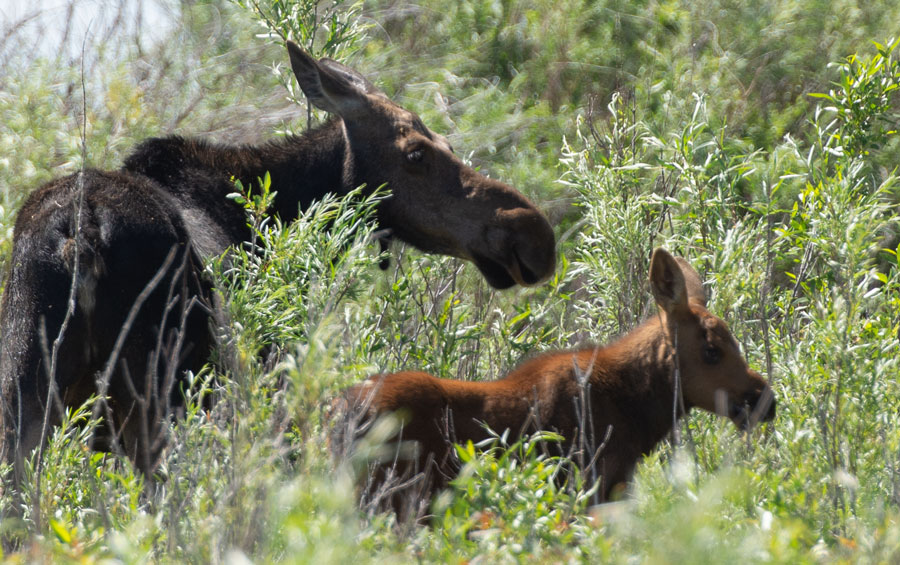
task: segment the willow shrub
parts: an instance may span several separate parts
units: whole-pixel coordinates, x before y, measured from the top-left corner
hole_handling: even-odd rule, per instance
[[[660,561],[700,558],[704,553],[726,557],[735,548],[750,545],[745,557],[777,561],[798,558],[797,547],[804,559],[858,555],[889,559],[897,538],[897,445],[900,438],[898,375],[898,276],[896,247],[883,249],[896,225],[896,176],[877,167],[880,149],[897,133],[889,127],[898,80],[895,42],[841,65],[840,89],[823,96],[831,103],[814,113],[809,140],[789,139],[771,152],[746,151],[722,129],[711,129],[704,99],[697,97],[692,111],[669,136],[655,137],[640,120],[640,112],[613,98],[607,124],[583,123],[580,137],[565,149],[563,180],[580,192],[585,217],[571,270],[581,275],[595,300],[578,306],[602,340],[628,326],[645,301],[644,283],[634,270],[658,244],[692,258],[709,285],[711,308],[729,322],[752,365],[765,372],[777,392],[778,418],[745,437],[714,416],[695,415],[684,424],[680,440],[641,467],[626,533],[611,525],[612,543]],[[744,189],[748,181],[761,186],[762,199],[752,200]],[[781,198],[788,186],[795,197]],[[657,466],[674,456],[672,465]]]
[[[448,131],[461,124],[458,144],[510,163],[507,177],[540,197],[557,175],[581,207],[565,235],[557,276],[543,287],[494,293],[469,265],[395,246],[385,273],[376,267],[383,258],[366,239],[375,200],[325,201],[288,226],[251,211],[256,242],[211,267],[228,315],[216,324],[215,366],[195,376],[183,415],[170,425],[170,449],[154,481],[143,481],[123,458],[84,451],[87,428],[77,426],[91,408],[73,411],[48,444],[39,480],[32,472],[23,491],[42,503],[13,526],[25,535],[18,557],[52,560],[333,562],[432,559],[671,561],[747,560],[795,563],[847,559],[894,560],[900,536],[900,437],[897,340],[900,287],[896,242],[896,187],[890,156],[896,147],[896,42],[838,64],[839,81],[814,113],[783,104],[770,120],[754,121],[727,72],[735,44],[718,58],[709,26],[695,29],[678,3],[652,4],[656,40],[611,47],[615,21],[586,39],[554,32],[582,12],[574,1],[543,23],[535,11],[504,3],[473,2],[440,12],[440,55],[405,65],[421,34],[382,52],[374,41],[359,51],[374,66],[403,57],[381,77],[409,85],[399,98]],[[728,321],[752,364],[772,381],[778,401],[777,420],[747,435],[712,415],[691,414],[674,438],[641,462],[628,500],[600,508],[587,507],[592,485],[566,460],[548,458],[535,438],[458,448],[464,471],[432,508],[437,515],[431,527],[398,527],[390,515],[368,515],[357,507],[357,462],[329,455],[328,403],[342,388],[375,372],[416,368],[450,378],[497,379],[528,354],[614,339],[652,309],[644,283],[649,252],[660,244],[691,259],[709,285],[711,309]],[[247,73],[222,73],[201,95],[187,78],[194,69],[247,52],[233,33],[189,43],[190,57],[165,56],[174,70],[155,83],[135,66],[108,94],[115,111],[89,113],[93,133],[82,155],[71,98],[51,84],[78,80],[71,70],[44,69],[0,98],[0,108],[10,127],[2,134],[5,246],[13,213],[26,189],[82,163],[113,167],[132,139],[200,123],[218,107],[225,132],[242,106],[230,86],[258,94],[260,64]],[[564,150],[558,174],[550,167],[563,129],[549,99],[580,84],[569,59],[558,90],[538,72],[556,59],[528,37],[534,30],[556,36],[558,51],[643,60],[671,61],[670,84],[643,77],[632,96],[614,96],[606,113],[587,112]],[[696,86],[707,67],[730,86],[695,96],[683,95],[685,81]],[[189,8],[201,30],[226,3],[207,2]],[[643,38],[647,19],[627,18],[617,34]],[[433,24],[432,20],[404,15],[386,30]],[[782,85],[781,70],[762,65],[763,85]],[[605,23],[606,5],[597,5],[585,25]],[[751,50],[735,55],[749,72],[757,59]],[[749,113],[736,130],[721,125],[745,110]],[[475,56],[455,49],[467,41],[478,48]],[[780,61],[806,53],[779,48]],[[773,42],[787,23],[764,30]],[[451,89],[448,98],[435,96],[437,82]],[[787,127],[797,115],[808,116],[803,127]],[[701,57],[686,62],[697,38]],[[143,98],[126,95],[142,85]],[[192,38],[187,26],[175,37]]]

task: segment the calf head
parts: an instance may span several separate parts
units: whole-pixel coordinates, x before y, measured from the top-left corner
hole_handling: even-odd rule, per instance
[[[651,259],[650,280],[653,293],[659,307],[670,343],[674,344],[681,375],[683,395],[687,408],[694,406],[729,417],[739,428],[748,429],[758,422],[772,420],[775,414],[775,402],[773,393],[766,380],[748,366],[735,339],[724,322],[706,309],[706,297],[698,274],[684,259],[674,257],[659,247]]]
[[[378,208],[379,223],[395,237],[427,252],[450,255],[473,262],[491,286],[504,289],[515,284],[534,285],[546,280],[555,270],[555,238],[550,224],[528,199],[511,187],[478,173],[455,156],[447,139],[426,127],[418,116],[396,104],[357,72],[330,59],[315,60],[291,41],[287,45],[293,70],[301,88],[312,104],[341,118],[348,143],[344,166],[344,186],[350,188],[365,184],[372,190],[386,184],[391,194]]]

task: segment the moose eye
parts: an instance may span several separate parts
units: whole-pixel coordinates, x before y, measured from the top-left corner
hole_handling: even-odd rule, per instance
[[[406,153],[406,158],[409,162],[416,163],[421,162],[424,157],[424,149],[418,148],[420,149],[415,149],[410,151]]]
[[[704,361],[708,364],[715,364],[719,362],[721,355],[719,348],[712,346],[708,346],[703,349],[703,357]]]

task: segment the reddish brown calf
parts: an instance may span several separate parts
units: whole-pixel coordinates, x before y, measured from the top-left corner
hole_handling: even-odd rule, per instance
[[[457,471],[452,455],[452,442],[479,441],[488,437],[484,424],[497,432],[527,433],[535,429],[559,431],[566,439],[568,449],[604,444],[598,456],[596,469],[602,477],[600,496],[607,500],[615,486],[627,481],[640,458],[652,450],[671,430],[675,419],[695,406],[730,418],[743,430],[775,416],[774,396],[766,380],[749,368],[725,322],[708,312],[700,278],[687,262],[659,248],[652,255],[649,281],[660,312],[611,345],[545,354],[526,362],[503,379],[484,383],[442,379],[420,372],[404,372],[374,377],[349,389],[344,397],[355,413],[369,418],[388,412],[396,412],[402,420],[401,439],[418,443],[417,455],[394,466],[385,463],[372,477],[371,493],[392,473],[409,476],[411,471],[430,471],[423,494],[445,486]],[[395,495],[391,502],[399,512],[405,503]],[[682,393],[680,400],[675,394],[679,379]],[[582,391],[587,402],[578,405]]]

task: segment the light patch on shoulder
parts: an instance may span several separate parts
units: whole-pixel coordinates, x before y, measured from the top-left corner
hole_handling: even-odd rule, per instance
[[[79,249],[76,245],[74,238],[67,238],[61,245],[59,253],[66,268],[70,273],[74,273],[75,267],[75,258],[76,248],[80,259],[78,266],[78,278],[76,286],[76,303],[78,308],[87,315],[91,314],[96,306],[98,282],[104,271],[102,259],[83,246]]]
[[[89,315],[93,312],[96,305],[97,286],[100,273],[96,265],[80,265],[79,279],[77,287],[77,305],[84,313]]]
[[[210,217],[201,211],[191,207],[183,207],[179,212],[191,238],[191,242],[194,248],[203,260],[208,260],[221,254],[227,246],[228,236]]]

